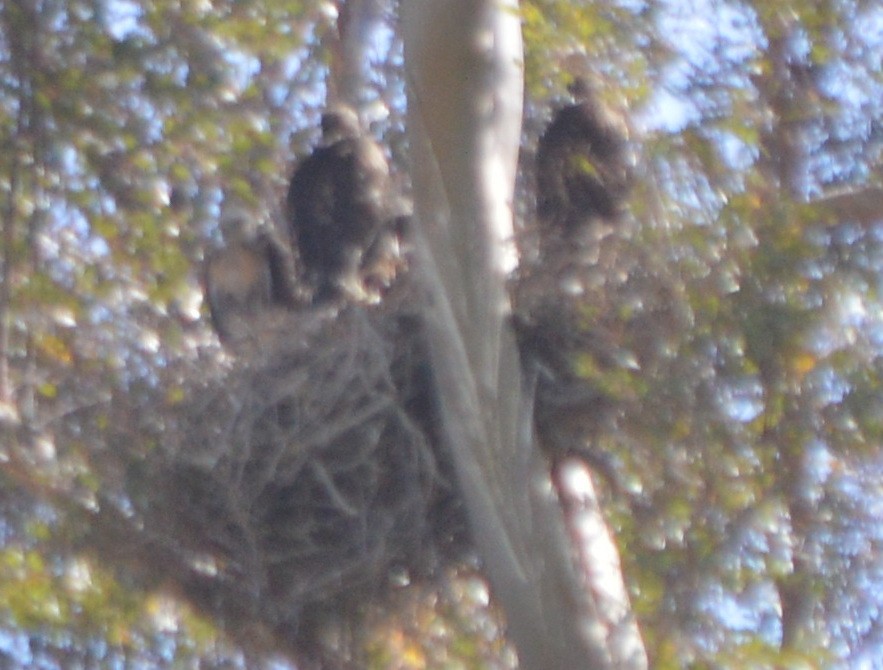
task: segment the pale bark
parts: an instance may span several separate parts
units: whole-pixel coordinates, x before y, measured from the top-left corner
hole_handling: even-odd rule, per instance
[[[383,0],[340,0],[338,7],[337,29],[330,45],[331,56],[328,98],[329,103],[345,103],[359,110],[365,101],[363,97],[367,88],[368,63],[371,47],[380,19]]]
[[[510,325],[505,281],[515,259],[512,249],[513,192],[521,123],[522,73],[520,27],[516,1],[404,0],[402,10],[409,103],[408,121],[418,230],[417,265],[426,293],[425,321],[443,421],[445,444],[453,454],[474,537],[495,596],[505,610],[509,634],[518,649],[521,667],[533,669],[590,668],[645,668],[647,660],[626,601],[611,605],[604,594],[593,593],[585,573],[580,575],[547,464],[536,449],[532,426],[532,385],[523,375]],[[632,643],[620,644],[621,632],[608,626],[612,619],[626,623]]]

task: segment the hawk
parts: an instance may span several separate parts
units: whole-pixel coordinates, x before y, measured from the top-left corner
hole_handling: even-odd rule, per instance
[[[204,291],[214,329],[223,344],[234,347],[247,341],[261,343],[269,334],[272,318],[289,311],[297,305],[297,298],[290,272],[290,261],[282,245],[269,230],[259,227],[250,215],[241,211],[228,211],[222,215],[220,225],[224,246],[210,255],[206,260],[203,277]]]
[[[587,85],[579,80],[570,88],[576,102],[558,110],[538,142],[536,163],[537,212],[540,223],[563,230],[565,234],[575,232],[586,224],[598,220],[613,221],[621,215],[631,184],[631,164],[624,126],[616,122],[593,97]]]
[[[365,253],[383,232],[389,217],[388,207],[390,184],[388,163],[380,146],[364,134],[355,111],[348,107],[336,107],[322,115],[322,143],[297,167],[290,181],[286,202],[291,236],[313,296],[314,304],[342,297],[364,298],[365,291],[360,271]]]

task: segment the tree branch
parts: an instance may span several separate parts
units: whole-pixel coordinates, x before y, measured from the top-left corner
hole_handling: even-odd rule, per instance
[[[865,227],[875,225],[883,221],[883,188],[870,186],[865,188],[827,195],[809,203],[816,211],[818,216],[822,221],[831,225],[837,225],[843,223],[855,223]]]

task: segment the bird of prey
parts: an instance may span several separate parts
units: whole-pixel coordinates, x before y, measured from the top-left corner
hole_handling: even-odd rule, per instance
[[[282,245],[268,229],[258,225],[250,214],[237,210],[229,210],[222,214],[220,225],[224,246],[207,257],[203,277],[204,291],[213,326],[223,344],[234,347],[247,341],[258,342],[263,340],[272,318],[297,306],[297,298],[291,276],[290,262]]]
[[[578,79],[571,88],[575,102],[558,110],[538,142],[536,165],[537,213],[540,224],[560,230],[567,236],[586,224],[596,221],[614,222],[621,214],[631,185],[631,165],[624,125],[617,122],[595,99],[587,85]]]
[[[296,169],[291,179],[286,200],[290,233],[308,284],[313,291],[313,303],[321,303],[343,297],[364,298],[364,288],[360,272],[367,249],[375,242],[389,216],[388,209],[390,185],[388,164],[381,148],[363,132],[355,111],[348,107],[341,106],[330,109],[322,117],[322,142]]]

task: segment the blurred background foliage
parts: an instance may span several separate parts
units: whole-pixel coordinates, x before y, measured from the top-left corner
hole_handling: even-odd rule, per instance
[[[665,310],[646,319],[643,303],[659,299],[638,290],[602,307],[619,366],[596,365],[588,352],[579,369],[615,399],[593,442],[611,463],[615,481],[604,496],[653,668],[840,667],[883,668],[880,440],[883,433],[881,267],[883,263],[883,8],[865,0],[736,0],[578,2],[535,0],[522,2],[528,76],[519,221],[529,239],[532,147],[574,71],[592,71],[608,104],[629,114],[640,180],[631,205],[633,232],[620,254],[632,253],[652,285],[666,286]],[[0,654],[5,668],[288,667],[286,660],[235,647],[160,584],[144,585],[88,552],[89,513],[102,482],[100,433],[117,420],[111,398],[162,389],[167,405],[144,408],[158,426],[196,380],[221,374],[224,362],[202,312],[198,277],[201,257],[215,243],[219,206],[231,197],[263,217],[275,217],[293,163],[315,139],[335,50],[336,2],[261,0],[21,0],[0,4],[0,270]],[[400,617],[380,616],[367,644],[375,668],[508,667],[513,664],[480,579],[468,571],[450,576],[442,593],[403,595]],[[394,5],[376,4],[361,105],[405,174],[403,76]],[[106,405],[107,411],[84,427],[77,416]],[[596,317],[599,305],[586,305],[587,320]]]

